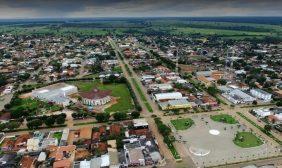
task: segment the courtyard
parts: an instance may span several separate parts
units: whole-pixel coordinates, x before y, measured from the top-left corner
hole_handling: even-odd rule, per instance
[[[239,123],[234,124],[230,124],[214,121],[210,117],[210,115],[204,114],[200,114],[198,115],[194,115],[190,117],[194,123],[189,129],[185,130],[179,130],[174,127],[172,123],[168,123],[172,130],[175,136],[177,142],[184,146],[183,150],[190,156],[197,166],[202,167],[221,165],[224,164],[244,161],[273,156],[279,154],[279,150],[268,142],[264,141],[260,136],[256,135],[248,128],[246,126]],[[241,146],[234,144],[234,140],[238,131],[240,134],[240,136],[244,136],[244,141],[239,142]],[[253,140],[257,141],[252,143],[248,147],[248,143]]]

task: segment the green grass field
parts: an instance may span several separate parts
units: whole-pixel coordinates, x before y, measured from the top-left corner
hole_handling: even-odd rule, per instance
[[[38,114],[42,114],[43,111],[50,111],[52,112],[62,110],[62,107],[55,104],[42,101],[35,99],[28,98],[22,99],[18,98],[11,108],[8,110],[12,112],[14,111],[23,110],[28,110],[30,114],[29,114],[30,116]]]
[[[194,121],[192,119],[188,118],[185,118],[181,119],[171,120],[171,122],[177,131],[178,130],[185,130],[191,127],[194,123]]]
[[[12,25],[6,25],[0,26],[0,33],[9,33],[17,35],[30,35],[34,34],[41,35],[69,36],[69,35],[86,36],[93,36],[100,35],[104,36],[110,34],[120,35],[124,35],[129,33],[135,35],[143,35],[147,33],[164,33],[172,35],[188,35],[199,34],[205,36],[216,35],[221,37],[224,39],[229,39],[242,40],[248,38],[263,38],[267,36],[276,37],[282,38],[282,32],[281,25],[260,24],[250,23],[237,23],[227,22],[205,21],[188,21],[169,19],[162,20],[149,21],[150,25],[130,22],[125,20],[123,21],[112,21],[104,22],[106,21],[85,24],[73,25],[64,26],[64,24],[57,24],[55,23],[43,25],[30,24],[26,27],[24,24]]]
[[[225,114],[220,114],[218,115],[213,115],[209,117],[213,120],[213,121],[225,123],[230,124],[234,124],[238,123],[231,115]]]
[[[133,109],[134,109],[134,107],[132,99],[129,91],[126,85],[127,84],[101,84],[100,82],[96,81],[75,81],[71,82],[68,82],[75,85],[78,87],[79,91],[84,92],[89,91],[96,87],[101,90],[110,90],[112,91],[111,95],[114,97],[118,98],[118,103],[115,104],[105,110],[105,112],[110,112],[108,113],[117,112],[127,112]]]
[[[238,132],[236,135],[236,136],[233,141],[236,145],[241,147],[243,148],[247,148],[259,146],[263,144],[263,141],[253,134],[254,133],[248,132]]]

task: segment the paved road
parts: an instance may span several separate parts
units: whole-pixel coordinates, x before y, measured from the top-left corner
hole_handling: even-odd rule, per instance
[[[172,161],[173,159],[173,157],[171,153],[164,142],[163,143],[163,138],[158,131],[155,123],[152,117],[151,116],[153,113],[148,112],[144,103],[141,98],[141,97],[137,91],[137,90],[131,79],[135,77],[134,76],[136,77],[136,74],[135,74],[132,69],[133,74],[131,77],[128,73],[125,67],[125,63],[118,57],[117,57],[119,61],[121,67],[124,73],[124,75],[128,80],[133,89],[133,90],[136,95],[137,99],[140,104],[142,108],[142,116],[146,118],[149,124],[150,129],[155,137],[158,143],[161,154],[167,159],[169,159],[165,161]],[[115,50],[117,56],[117,53],[123,54],[119,49],[116,44],[113,40],[109,38],[109,41],[111,45]],[[151,101],[147,101],[150,103],[151,105]],[[154,115],[155,113],[155,109],[153,109],[154,111]],[[145,93],[147,92],[142,92]],[[138,79],[137,77],[136,79]]]

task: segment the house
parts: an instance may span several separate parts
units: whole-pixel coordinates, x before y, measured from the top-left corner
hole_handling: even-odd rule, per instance
[[[18,150],[22,148],[26,148],[27,146],[27,141],[31,136],[28,134],[22,134],[17,137],[16,138],[14,145],[14,150]]]
[[[44,149],[51,145],[57,146],[58,144],[58,139],[56,138],[47,138],[43,140],[41,144],[41,148]]]
[[[0,160],[0,167],[2,168],[6,167],[7,168],[12,167],[10,168],[14,167],[17,167],[17,163],[15,159],[17,155],[13,153],[8,153],[10,154],[5,154],[1,155]]]
[[[39,143],[41,141],[37,138],[31,138],[27,140],[27,150],[30,152],[34,151],[38,151],[39,149]]]
[[[3,141],[1,145],[1,151],[9,151],[13,149],[15,142],[12,138],[8,138],[6,137]]]
[[[46,147],[46,150],[49,151],[49,159],[54,159],[54,161],[53,168],[70,168],[72,164],[74,158],[76,146],[75,145],[61,146],[52,146],[54,145]]]
[[[88,92],[80,93],[80,95],[82,99],[82,103],[86,105],[92,106],[96,106],[103,105],[111,101],[111,95],[110,97],[111,91],[109,90],[105,90],[107,91],[102,90],[94,89],[92,91]]]
[[[23,156],[21,160],[19,166],[20,164],[20,168],[35,168],[35,163],[36,159],[37,158],[33,157],[26,155],[27,156]]]
[[[114,135],[117,136],[121,134],[121,127],[122,129],[121,125],[117,124],[114,124],[110,125],[110,135]]]
[[[140,129],[147,128],[148,128],[148,121],[147,123],[146,119],[142,118],[140,119],[133,119],[133,123],[134,129],[139,129],[142,128]]]
[[[127,157],[127,162],[129,166],[145,166],[145,160],[144,156],[142,152],[142,148],[140,147],[136,147],[138,148],[126,148],[125,152]]]
[[[266,102],[270,102],[272,100],[271,96],[272,98],[272,94],[266,92],[260,89],[251,89],[250,91],[251,95]]]

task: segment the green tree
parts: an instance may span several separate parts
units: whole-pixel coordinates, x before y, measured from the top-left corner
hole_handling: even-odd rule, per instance
[[[65,117],[64,117],[60,115],[60,117],[59,115],[56,119],[56,123],[59,125],[66,123],[65,122]]]
[[[277,102],[276,105],[278,106],[282,106],[282,100],[281,100]]]
[[[209,86],[211,87],[208,87],[207,91],[210,95],[214,95],[213,96],[217,94],[218,92],[217,88],[214,86]]]
[[[107,113],[98,113],[96,116],[96,120],[99,122],[108,122],[109,121],[110,115]]]
[[[54,117],[50,116],[48,117],[44,120],[45,125],[49,127],[51,127],[55,124],[55,120],[56,121]]]
[[[139,118],[140,116],[140,112],[134,111],[131,113],[131,117],[135,119],[135,118]]]
[[[6,76],[5,76],[2,74],[0,74],[0,86],[3,86],[7,84],[7,80],[6,82],[7,79]]]
[[[125,120],[127,118],[127,114],[124,112],[117,112],[113,114],[114,119],[117,121]]]
[[[269,133],[271,130],[272,129],[271,125],[268,124],[264,126],[264,128],[265,132]]]
[[[217,80],[217,83],[221,85],[226,85],[227,83],[228,82],[224,79],[221,79]]]
[[[21,123],[14,121],[7,123],[6,127],[10,130],[13,130],[20,127]]]
[[[43,123],[41,119],[34,119],[32,120],[27,123],[27,127],[30,129],[38,129]]]

